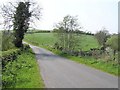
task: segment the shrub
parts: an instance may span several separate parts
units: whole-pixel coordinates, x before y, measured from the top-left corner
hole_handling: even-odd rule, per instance
[[[15,60],[17,58],[17,54],[18,56],[21,52],[21,50],[19,49],[11,49],[7,51],[3,51],[1,56],[0,56],[2,59],[2,67],[4,67],[7,63],[7,62]]]
[[[24,44],[22,48],[18,49],[11,49],[7,51],[3,51],[1,56],[0,57],[1,59],[2,57],[2,73],[3,77],[2,78],[2,82],[3,88],[5,88],[9,87],[14,88],[15,86],[15,84],[17,80],[18,70],[23,66],[19,63],[16,62],[18,62],[17,59],[18,55],[22,54],[23,52],[28,51],[30,47],[28,46],[30,45]]]
[[[19,49],[11,49],[7,51],[3,51],[1,56],[0,57],[1,59],[2,57],[2,67],[4,67],[7,63],[7,62],[15,60],[17,57],[17,56],[21,54],[21,51],[26,50],[28,50],[30,48],[29,45],[25,44],[24,43],[23,48]]]
[[[6,51],[10,49],[15,48],[14,44],[12,43],[13,41],[13,36],[11,32],[9,31],[2,31],[2,38],[1,36],[2,40],[1,38],[2,43],[1,41],[2,44],[1,49],[2,47],[2,51]]]

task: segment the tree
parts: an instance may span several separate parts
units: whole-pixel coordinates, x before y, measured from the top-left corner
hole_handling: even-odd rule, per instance
[[[105,42],[106,42],[108,37],[109,37],[109,33],[104,27],[103,30],[98,31],[95,35],[96,38],[99,44],[103,46],[105,48],[106,47]]]
[[[35,4],[37,3],[33,3],[28,0],[29,1],[18,2],[17,5],[13,5],[13,3],[9,3],[10,6],[4,5],[3,5],[2,9],[2,13],[4,20],[5,26],[7,25],[10,29],[10,27],[14,27],[13,28],[14,33],[13,31],[14,38],[13,42],[16,47],[22,47],[22,41],[24,37],[24,35],[27,31],[28,27],[29,29],[30,22],[32,22],[35,20],[33,19],[38,19],[39,21],[41,13],[41,8],[38,7],[40,6]]]
[[[74,32],[79,29],[80,29],[78,22],[78,19],[77,18],[73,16],[68,15],[64,17],[62,22],[58,23],[56,26],[57,30],[56,28],[57,36],[59,41],[59,45],[66,51],[74,50],[77,45],[78,39],[77,41],[76,34]]]
[[[20,2],[18,5],[18,7],[16,9],[14,16],[14,22],[13,23],[14,27],[13,27],[15,39],[14,38],[14,43],[16,47],[22,47],[22,39],[25,37],[23,37],[25,32],[26,32],[29,26],[29,22],[28,24],[29,19],[31,16],[31,12],[29,12],[29,6],[30,6],[29,2],[25,2],[24,4],[24,2]]]
[[[109,38],[106,43],[108,45],[115,51],[113,52],[114,58],[113,60],[115,60],[115,55],[117,50],[118,51],[119,50],[119,47],[118,47],[118,42],[120,42],[120,40],[118,39],[118,35],[114,35]],[[118,40],[119,40],[119,41]]]

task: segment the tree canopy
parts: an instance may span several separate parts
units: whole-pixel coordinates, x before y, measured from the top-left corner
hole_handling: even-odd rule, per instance
[[[14,38],[13,42],[16,47],[22,47],[22,41],[24,37],[24,35],[27,31],[31,22],[34,22],[35,19],[40,20],[41,12],[41,8],[35,3],[31,2],[28,0],[29,1],[24,1],[18,2],[14,5],[13,3],[9,3],[8,5],[3,5],[2,9],[1,7],[2,13],[2,15],[4,19],[4,23],[5,29],[8,28],[8,31],[12,26],[13,28],[14,33],[13,31]]]
[[[109,33],[104,27],[103,30],[98,31],[95,35],[96,39],[97,39],[99,44],[105,46],[105,43],[108,37],[109,37]]]
[[[75,48],[76,45],[77,47],[77,42],[78,42],[77,38],[75,36],[74,30],[75,31],[81,28],[79,27],[81,26],[79,26],[77,17],[72,16],[68,15],[64,17],[63,20],[64,21],[62,21],[56,25],[57,29],[56,28],[57,35],[59,42],[58,40],[59,46],[60,46],[66,51],[74,50]]]
[[[114,50],[118,50],[118,35],[114,35],[109,38],[108,39],[106,43],[108,45]]]

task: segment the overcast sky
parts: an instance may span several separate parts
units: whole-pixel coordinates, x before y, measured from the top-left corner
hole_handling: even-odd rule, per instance
[[[50,30],[54,28],[53,26],[57,23],[63,19],[63,17],[69,14],[70,15],[75,16],[77,15],[81,26],[83,27],[83,31],[90,31],[94,33],[97,31],[101,30],[104,27],[106,27],[107,31],[108,29],[110,33],[117,33],[118,31],[118,1],[120,0],[36,0],[41,7],[42,9],[43,7],[41,21],[36,23],[36,26],[33,27],[44,30]],[[4,3],[6,3],[12,1],[12,2],[16,0],[0,0],[0,5]],[[0,22],[2,22],[2,19],[0,19]]]

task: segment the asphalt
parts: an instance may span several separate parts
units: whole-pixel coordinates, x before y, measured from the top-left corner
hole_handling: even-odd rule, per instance
[[[46,89],[47,88],[118,88],[118,77],[115,76],[101,71],[87,66],[83,64],[80,64],[75,62],[59,56],[54,54],[51,52],[45,49],[38,47],[30,45],[30,46],[33,50],[35,52],[38,63],[39,64],[40,72],[44,81]]]

